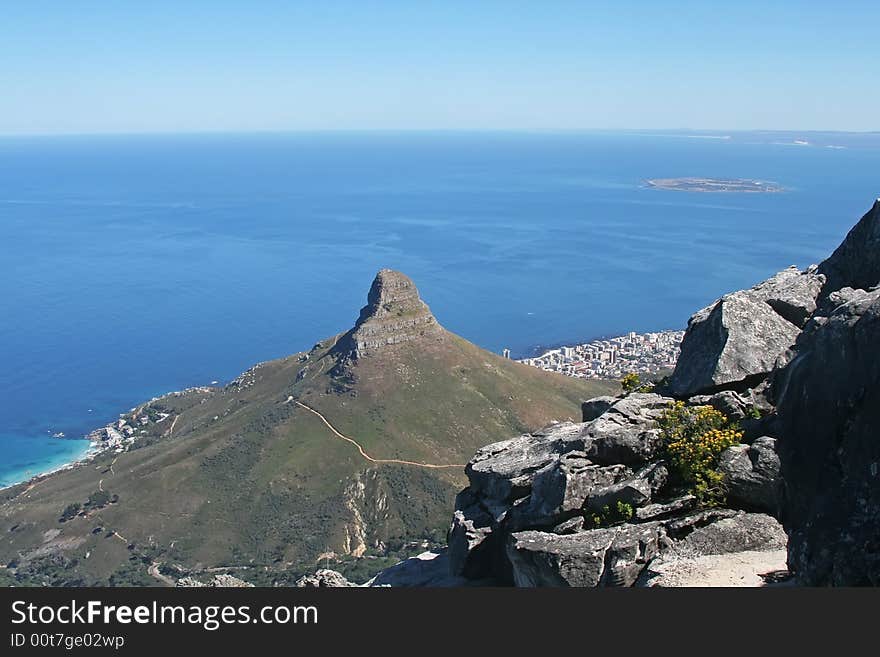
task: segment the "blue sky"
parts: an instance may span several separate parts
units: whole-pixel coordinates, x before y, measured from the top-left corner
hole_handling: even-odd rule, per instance
[[[879,2],[754,2],[749,0],[688,2],[440,1],[379,2],[165,1],[136,2],[27,0],[0,4],[0,134],[58,133],[366,129],[517,129],[540,130],[647,128],[880,130]]]

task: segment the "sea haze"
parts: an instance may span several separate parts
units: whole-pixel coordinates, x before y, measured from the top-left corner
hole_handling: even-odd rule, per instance
[[[629,133],[567,134],[357,134],[0,138],[0,486],[70,461],[85,450],[85,442],[51,439],[52,432],[79,437],[143,400],[166,391],[229,379],[256,362],[296,352],[353,325],[375,271],[386,266],[410,274],[443,325],[488,349],[525,354],[537,347],[624,332],[683,327],[691,313],[723,293],[750,285],[793,263],[803,267],[827,255],[880,192],[878,136],[759,133],[685,135]],[[771,180],[788,189],[778,194],[715,194],[649,189],[644,180],[685,176]]]

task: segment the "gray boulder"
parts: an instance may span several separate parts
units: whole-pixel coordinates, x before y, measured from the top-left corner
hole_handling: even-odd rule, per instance
[[[774,377],[773,386],[777,401],[779,428],[779,453],[784,484],[782,516],[789,536],[788,551],[789,566],[806,585],[880,585],[880,408],[880,289],[861,294],[851,296],[851,300],[835,309],[828,318],[813,318],[797,343],[793,360]],[[831,279],[859,285],[875,281],[873,266],[878,263],[878,208],[877,204],[832,257],[824,265]]]
[[[782,526],[776,519],[766,514],[738,512],[733,515],[692,529],[682,540],[674,544],[674,548],[679,554],[698,555],[722,554],[749,551],[764,551],[784,548],[786,544],[786,536]]]
[[[712,523],[725,519],[733,518],[739,513],[735,510],[724,508],[711,508],[691,512],[684,515],[674,517],[664,522],[665,529],[670,538],[677,541],[681,541],[696,529],[707,526]]]
[[[561,456],[536,473],[528,503],[516,506],[512,510],[509,516],[509,527],[511,531],[528,528],[549,527],[579,514],[586,500],[595,490],[614,485],[630,475],[631,471],[625,465],[600,466],[593,463],[580,452],[573,452]]]
[[[865,290],[848,287],[843,288],[830,292],[828,296],[828,302],[829,312],[843,305],[860,299],[865,297],[870,293]]]
[[[774,515],[778,514],[780,481],[779,476],[780,463],[776,450],[776,440],[765,436],[757,439],[750,445],[743,444],[730,447],[721,454],[719,468],[724,473],[728,501],[749,507],[766,511]]]
[[[819,297],[826,279],[814,266],[803,273],[794,265],[750,289],[749,297],[767,303],[778,315],[801,328],[816,310]]]
[[[354,587],[358,585],[347,580],[343,575],[336,571],[329,569],[319,569],[314,574],[304,576],[297,580],[294,586],[301,588],[335,588]]]
[[[219,574],[214,576],[210,585],[215,587],[234,588],[247,588],[254,587],[254,585],[230,574]]]
[[[745,291],[731,294],[695,314],[689,321],[676,366],[667,386],[673,395],[683,397],[711,391],[723,386],[737,386],[748,387],[771,371],[779,357],[794,344],[800,328],[779,314],[769,304]]]
[[[731,420],[739,422],[749,416],[754,406],[748,402],[743,396],[736,392],[731,390],[725,390],[712,395],[701,395],[690,397],[687,402],[690,406],[710,406],[722,413]]]
[[[636,525],[631,524],[564,535],[532,531],[513,534],[508,541],[507,554],[512,565],[515,585],[523,587],[551,586],[561,587],[631,586],[648,563],[659,551],[662,538],[662,527],[655,522]]]
[[[712,395],[698,395],[689,398],[686,403],[692,406],[710,406],[722,413],[729,419],[736,422],[744,434],[744,441],[749,442],[771,431],[772,421],[770,417],[774,409],[772,405],[766,397],[766,384],[762,383],[758,388],[747,390],[741,393],[730,390],[724,390]]]
[[[586,497],[583,504],[584,509],[592,512],[599,513],[606,507],[614,509],[619,502],[628,505],[634,509],[651,503],[652,495],[664,485],[668,476],[668,471],[662,463],[656,463],[643,468],[633,476],[622,481],[602,487],[595,487]]]
[[[647,520],[654,520],[663,518],[692,509],[697,506],[697,500],[695,496],[687,494],[663,503],[654,503],[635,509],[635,516],[636,520],[643,522]]]
[[[512,534],[507,542],[507,555],[512,566],[514,583],[518,586],[632,586],[639,580],[652,560],[661,555],[672,555],[676,558],[754,552],[767,552],[784,548],[786,537],[779,522],[766,514],[739,512],[727,509],[709,509],[666,521],[650,521],[637,524],[627,523],[611,527],[563,534],[529,531]]]
[[[177,580],[175,584],[176,587],[205,587],[209,586],[209,585],[193,577],[187,576]]]
[[[591,422],[585,424],[583,432],[587,457],[596,463],[607,465],[617,464],[640,465],[649,461],[654,457],[660,445],[660,436],[657,421],[673,400],[653,393],[634,393],[614,403],[608,410]]]
[[[583,425],[571,423],[562,423],[533,434],[527,434],[511,439],[488,445],[478,450],[464,469],[470,483],[470,490],[477,496],[501,502],[510,502],[528,496],[535,473],[550,463],[559,455],[584,448]]]
[[[587,529],[583,516],[578,515],[562,522],[552,528],[551,532],[558,534],[572,534],[581,532]]]
[[[207,587],[230,588],[249,588],[254,586],[254,585],[241,579],[231,575],[222,573],[213,576],[207,583],[203,582],[192,577],[184,577],[178,580],[175,584],[176,587]]]
[[[493,570],[497,537],[492,535],[495,529],[493,517],[465,490],[458,495],[452,523],[447,535],[448,555],[450,574],[454,576],[479,577]]]
[[[613,509],[619,502],[634,508],[643,506],[651,501],[651,491],[650,484],[644,479],[632,478],[620,483],[598,489],[588,496],[585,502],[585,509],[594,512],[600,512],[606,507]]]
[[[582,402],[582,422],[589,422],[595,419],[604,413],[621,399],[613,396],[601,396]]]

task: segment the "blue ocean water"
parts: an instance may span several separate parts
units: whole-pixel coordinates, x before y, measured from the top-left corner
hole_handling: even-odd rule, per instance
[[[528,354],[534,347],[624,332],[683,327],[690,314],[724,292],[748,286],[791,264],[803,266],[827,256],[880,192],[878,140],[847,137],[847,148],[791,145],[792,137],[740,133],[729,139],[698,139],[679,134],[600,133],[570,134],[329,134],[0,138],[0,486],[75,459],[87,443],[49,438],[52,433],[80,436],[155,394],[232,377],[256,362],[296,352],[352,325],[377,269],[394,267],[412,276],[443,325],[490,350]],[[708,194],[654,190],[642,185],[647,177],[743,177],[777,181],[789,190],[780,194]]]

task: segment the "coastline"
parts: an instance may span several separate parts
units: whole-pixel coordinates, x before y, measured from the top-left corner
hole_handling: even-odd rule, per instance
[[[41,480],[53,474],[78,467],[90,462],[98,455],[106,449],[102,447],[100,442],[86,437],[71,439],[63,439],[78,442],[82,442],[88,443],[81,455],[74,459],[58,463],[47,464],[45,469],[35,474],[30,475],[25,471],[21,473],[21,479],[0,485],[0,493],[12,488],[25,484],[35,484]],[[14,478],[19,475],[13,475]]]
[[[109,422],[91,431],[87,434],[79,438],[66,437],[52,439],[73,442],[86,442],[88,445],[78,457],[59,463],[52,463],[36,474],[30,475],[25,470],[21,474],[21,479],[7,483],[0,483],[0,493],[17,486],[25,484],[34,485],[43,479],[59,472],[76,468],[91,462],[98,456],[112,447],[103,437],[108,428],[113,428],[118,420]],[[215,388],[213,386],[195,386],[165,393],[152,398],[141,403],[125,412],[119,414],[119,418],[134,414],[144,407],[168,397],[179,396],[194,391],[202,391]]]

